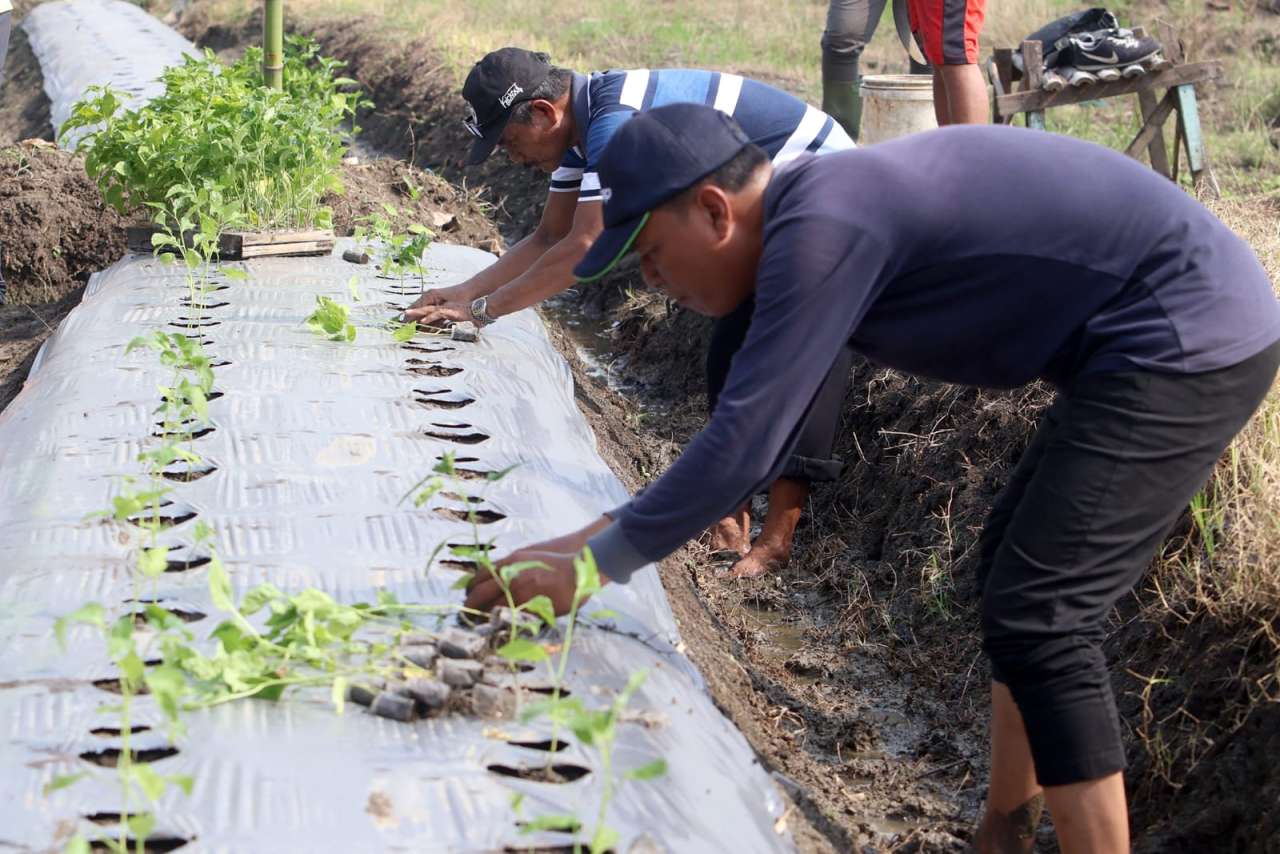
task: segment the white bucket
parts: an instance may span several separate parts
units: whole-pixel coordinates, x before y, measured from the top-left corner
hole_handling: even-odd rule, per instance
[[[860,89],[864,102],[862,144],[873,144],[937,127],[933,103],[932,75],[877,75],[863,77]]]

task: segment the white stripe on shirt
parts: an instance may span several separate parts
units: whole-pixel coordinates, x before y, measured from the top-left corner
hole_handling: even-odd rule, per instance
[[[773,159],[773,165],[780,166],[789,162],[804,153],[825,126],[828,116],[823,112],[809,105],[803,117],[794,132]]]
[[[641,69],[628,72],[618,102],[623,105],[632,107],[638,110],[642,108],[644,98],[648,85],[650,71]]]
[[[713,107],[732,116],[736,108],[744,81],[741,76],[721,73],[720,81]]]
[[[576,186],[582,181],[583,167],[573,167],[559,166],[551,176],[551,183],[550,192],[577,192],[580,187]],[[560,182],[566,182],[557,188],[556,184]],[[572,182],[572,186],[567,185]]]

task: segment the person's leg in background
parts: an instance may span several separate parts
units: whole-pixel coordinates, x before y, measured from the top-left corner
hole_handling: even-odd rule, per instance
[[[0,7],[5,9],[0,15],[0,86],[4,80],[4,66],[7,59],[7,53],[11,27],[12,11],[8,0],[1,0]],[[5,305],[7,290],[7,283],[4,278],[3,271],[3,259],[2,248],[0,248],[0,306]],[[4,108],[1,103],[0,108]]]
[[[843,473],[844,463],[834,452],[836,438],[839,432],[853,355],[850,349],[844,348],[829,371],[812,406],[781,476],[770,486],[767,514],[761,529],[746,555],[731,568],[729,575],[736,577],[752,577],[789,565],[795,531],[813,483],[834,481]]]
[[[750,537],[750,508],[747,504],[711,529],[711,548],[741,555],[729,572],[735,576],[752,576],[789,563],[793,537],[812,482],[837,479],[843,470],[843,462],[833,452],[853,354],[846,348],[834,364],[817,396],[782,475],[769,487],[768,510],[760,534],[753,543]],[[748,331],[755,301],[748,299],[743,305],[717,321],[709,343],[706,363],[707,377],[708,412],[712,413],[728,375],[732,357],[740,349]]]
[[[826,26],[822,38],[822,110],[837,120],[854,142],[858,141],[863,104],[859,91],[860,59],[862,52],[874,33],[886,5],[886,0],[830,0]]]
[[[1063,854],[1123,854],[1129,850],[1124,780],[1125,751],[1108,668],[1101,649],[1105,622],[1116,601],[1140,579],[1152,555],[1272,385],[1280,358],[1280,343],[1235,366],[1210,373],[1181,375],[1138,371],[1084,376],[1055,401],[992,513],[980,547],[983,645],[992,665],[992,774],[986,813],[975,842],[979,854],[1023,854],[1032,849],[1042,790]]]
[[[989,122],[990,106],[986,82],[978,62],[978,39],[985,17],[985,0],[908,0],[912,32],[918,33],[925,56],[933,66],[933,83],[935,116],[939,127],[956,124]]]

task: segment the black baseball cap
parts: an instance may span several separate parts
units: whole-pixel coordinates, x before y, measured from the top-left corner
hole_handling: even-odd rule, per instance
[[[604,149],[598,164],[605,228],[573,271],[576,279],[585,282],[597,279],[614,267],[628,251],[653,208],[683,192],[736,156],[751,140],[731,117],[716,109],[698,104],[673,104],[638,113],[620,126]]]
[[[510,120],[515,104],[530,100],[534,91],[546,79],[552,68],[548,55],[513,47],[506,47],[490,53],[474,64],[464,84],[462,94],[470,109],[470,118],[463,123],[475,138],[468,160],[468,165],[477,165],[489,157]]]

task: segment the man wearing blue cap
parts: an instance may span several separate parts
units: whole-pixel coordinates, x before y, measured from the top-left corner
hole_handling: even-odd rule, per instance
[[[614,71],[584,75],[551,65],[547,55],[510,47],[489,53],[472,67],[461,92],[471,115],[463,122],[474,138],[468,163],[477,165],[502,145],[514,161],[552,173],[549,193],[538,228],[489,267],[456,286],[429,292],[406,311],[406,319],[427,325],[467,320],[482,326],[555,295],[574,284],[573,270],[602,229],[602,191],[595,166],[614,132],[632,115],[664,104],[692,102],[712,106],[733,117],[777,166],[805,153],[824,153],[853,147],[853,142],[832,117],[773,87],[732,74],[686,69]],[[784,468],[769,486],[769,510],[759,536],[752,543],[748,502],[734,509],[712,529],[712,547],[734,557],[731,575],[750,576],[788,564],[794,531],[812,482],[836,480],[844,466],[833,449],[850,368],[848,356],[833,364],[818,404]],[[714,410],[732,358],[746,335],[752,307],[747,303],[718,321],[709,343],[706,368],[709,409]]]
[[[604,577],[624,584],[633,571],[668,554],[774,475],[831,361],[849,346],[885,366],[948,382],[1003,389],[1045,379],[1059,392],[989,516],[980,539],[981,631],[992,670],[992,761],[987,807],[975,844],[981,854],[1032,851],[1041,805],[1047,802],[1063,854],[1109,854],[1130,850],[1123,778],[1124,749],[1102,645],[1104,619],[1133,584],[1228,445],[1268,393],[1280,362],[1280,308],[1262,265],[1248,245],[1176,185],[1114,151],[1065,137],[1004,127],[954,127],[820,158],[804,158],[777,172],[729,119],[705,108],[677,105],[652,111],[623,125],[600,161],[605,230],[575,272],[582,278],[597,276],[630,250],[638,254],[646,282],[699,311],[718,316],[755,297],[750,329],[710,422],[666,473],[635,499],[579,532],[519,550],[499,563],[541,561],[512,583],[517,603],[544,593],[563,611],[574,593],[573,557],[588,543]],[[486,609],[505,602],[492,578],[473,578],[466,605]],[[1124,204],[1097,205],[1101,194]]]

